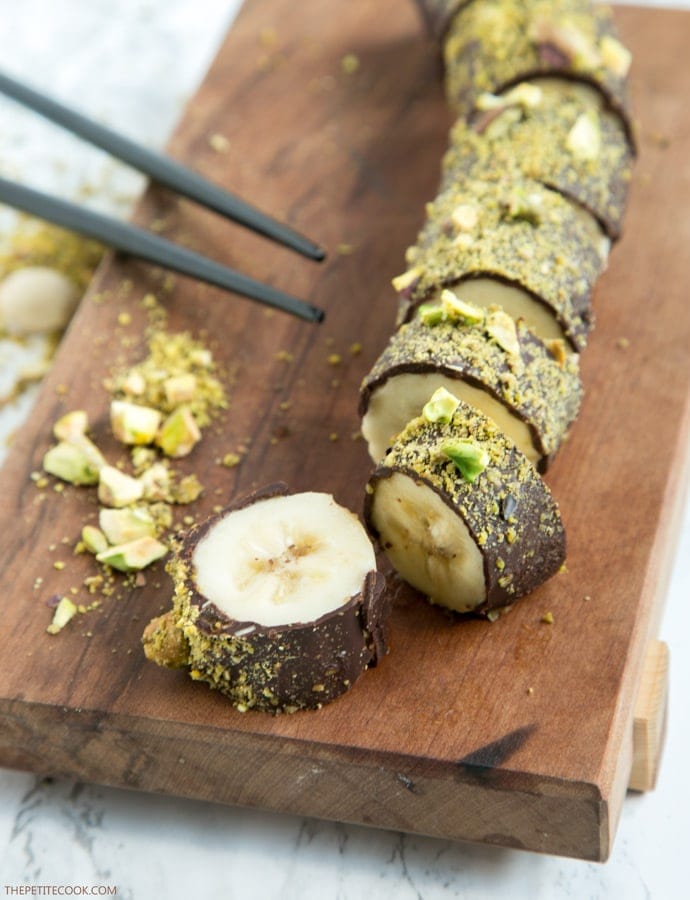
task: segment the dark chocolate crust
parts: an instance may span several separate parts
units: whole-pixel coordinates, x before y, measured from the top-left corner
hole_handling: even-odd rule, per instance
[[[606,66],[601,59],[599,49],[603,38],[618,39],[610,8],[584,0],[480,0],[466,5],[454,15],[443,40],[446,72],[446,90],[450,102],[460,115],[469,117],[474,113],[479,95],[485,92],[499,94],[519,82],[535,78],[556,76],[586,82],[598,89],[609,107],[619,115],[630,141],[634,145],[632,118],[626,77]],[[568,49],[567,32],[577,34],[578,53]],[[567,37],[563,40],[558,39],[558,33]]]
[[[579,410],[582,394],[577,356],[568,353],[559,361],[520,319],[514,324],[520,354],[516,356],[502,348],[486,329],[484,322],[471,325],[448,322],[430,326],[417,319],[400,328],[391,338],[388,345],[362,383],[359,410],[361,416],[365,415],[373,394],[390,379],[405,373],[427,374],[436,373],[466,382],[485,391],[528,425],[535,448],[541,458],[538,467],[539,471],[545,471],[567,433]]]
[[[454,514],[461,517],[482,554],[486,592],[472,613],[484,613],[510,604],[535,589],[558,571],[565,560],[566,545],[565,534],[557,505],[547,486],[529,462],[492,422],[466,404],[461,404],[449,424],[430,423],[421,417],[410,423],[370,478],[365,500],[364,517],[371,534],[385,546],[385,541],[377,531],[372,519],[377,483],[398,472],[434,490]],[[474,440],[489,453],[490,463],[472,484],[466,482],[440,448],[444,441],[458,438]]]
[[[514,168],[518,177],[531,178],[555,190],[579,204],[595,217],[611,240],[619,238],[631,179],[634,156],[619,118],[606,109],[597,110],[592,101],[584,98],[579,87],[564,82],[560,91],[541,90],[542,98],[535,106],[507,105],[484,112],[476,112],[470,123],[460,119],[450,132],[450,145],[443,162],[443,190],[459,179],[476,178],[498,178]],[[595,159],[578,158],[568,147],[568,136],[580,117],[593,115],[599,129],[600,147]]]
[[[427,206],[427,221],[408,257],[412,260],[416,276],[412,283],[399,292],[399,322],[409,321],[420,304],[444,287],[451,287],[471,278],[487,277],[519,287],[550,309],[572,347],[578,351],[584,349],[593,321],[591,298],[594,285],[605,265],[609,247],[595,222],[558,193],[533,180],[509,177],[505,179],[495,180],[471,178],[456,181]],[[453,218],[457,207],[471,205],[477,212],[477,226],[461,234],[455,226]],[[539,213],[534,216],[510,212],[515,195],[539,204]]]
[[[299,622],[269,627],[253,622],[232,620],[198,592],[194,579],[193,554],[200,540],[225,516],[249,505],[289,493],[285,485],[275,483],[245,498],[188,532],[168,568],[175,583],[174,606],[177,627],[182,630],[189,647],[188,663],[193,678],[204,681],[230,698],[240,710],[255,709],[277,712],[291,712],[301,709],[316,709],[347,691],[366,668],[375,666],[388,650],[386,624],[390,610],[384,577],[374,570],[366,575],[361,590],[338,608],[311,622]]]

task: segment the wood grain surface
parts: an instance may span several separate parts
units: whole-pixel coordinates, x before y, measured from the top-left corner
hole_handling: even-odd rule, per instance
[[[193,511],[197,517],[271,480],[333,493],[338,501],[360,511],[369,464],[363,441],[356,439],[358,385],[393,329],[396,301],[388,281],[404,267],[403,254],[422,221],[424,202],[434,197],[450,116],[442,95],[438,57],[409,3],[305,0],[297,16],[290,0],[249,0],[170,143],[171,153],[325,244],[331,253],[325,265],[310,264],[153,187],[145,194],[135,217],[140,224],[165,223],[165,235],[325,307],[324,325],[310,326],[217,291],[121,258],[109,257],[74,319],[28,425],[20,432],[2,474],[2,655],[0,659],[0,764],[103,783],[593,859],[607,858],[631,769],[633,709],[649,639],[656,633],[683,496],[687,462],[690,323],[686,294],[690,217],[689,15],[630,8],[617,10],[622,35],[635,53],[633,80],[641,149],[624,236],[596,293],[597,326],[582,363],[587,394],[582,414],[547,479],[561,505],[570,543],[567,569],[495,623],[453,620],[393,580],[392,653],[342,698],[318,712],[276,717],[235,711],[226,700],[180,673],[162,670],[144,660],[139,638],[146,621],[170,604],[170,581],[158,564],[143,587],[119,590],[54,638],[46,634],[48,598],[76,586],[80,602],[90,601],[81,581],[94,572],[93,560],[71,553],[82,525],[97,510],[92,493],[78,488],[38,490],[30,480],[51,440],[51,424],[65,410],[85,407],[94,423],[94,437],[112,460],[119,454],[109,433],[104,378],[116,367],[144,356],[142,296],[154,291],[169,310],[168,328],[202,335],[232,377],[229,412],[179,468],[196,473],[207,489]],[[225,469],[216,461],[243,443],[250,449],[239,468]],[[346,53],[356,53],[361,67],[348,76],[340,64]],[[229,138],[228,153],[215,152],[208,137],[217,133]]]

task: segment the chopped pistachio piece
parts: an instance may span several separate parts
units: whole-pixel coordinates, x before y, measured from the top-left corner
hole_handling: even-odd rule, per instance
[[[181,406],[168,416],[162,425],[156,438],[156,443],[167,457],[178,458],[188,455],[201,438],[201,432],[190,410],[186,406]]]
[[[447,289],[443,289],[441,296],[441,307],[446,319],[451,321],[462,322],[469,325],[481,323],[484,319],[484,312],[481,308],[469,303],[465,302],[454,293]]]
[[[72,442],[86,434],[88,427],[88,418],[87,413],[83,410],[74,410],[65,414],[54,423],[53,430],[54,436],[59,440],[68,442]]]
[[[475,229],[479,221],[479,211],[475,205],[465,203],[456,207],[452,214],[452,221],[459,231],[471,231]]]
[[[144,491],[142,483],[137,479],[132,477],[112,466],[105,466],[101,471],[98,486],[98,499],[106,506],[117,508],[128,506],[142,499]]]
[[[165,463],[159,462],[150,466],[139,478],[143,488],[143,498],[149,501],[165,500],[169,497],[172,481],[170,472]]]
[[[506,92],[501,99],[506,103],[518,105],[525,108],[536,108],[541,104],[544,96],[542,89],[538,86],[529,82],[522,82]]]
[[[51,623],[47,626],[46,631],[50,634],[58,634],[62,629],[78,612],[77,606],[67,597],[62,597],[55,609]]]
[[[430,399],[423,408],[422,415],[430,422],[449,423],[460,402],[458,398],[456,397],[444,387],[439,387],[432,395]]]
[[[489,464],[489,454],[477,442],[469,440],[454,440],[446,441],[440,448],[442,453],[450,458],[466,482],[473,483]]]
[[[399,292],[411,287],[422,274],[422,270],[418,267],[415,267],[408,270],[400,275],[393,278],[391,283],[394,289]]]
[[[110,409],[111,425],[115,438],[123,443],[130,445],[145,445],[151,443],[156,435],[162,419],[162,415],[158,410],[123,400],[112,400]]]
[[[180,375],[172,376],[166,379],[163,386],[167,401],[172,407],[193,400],[197,389],[197,377],[192,373],[186,373]]]
[[[567,149],[577,158],[583,160],[594,160],[599,157],[601,149],[601,129],[598,114],[593,110],[589,110],[579,116],[567,135],[566,142]]]
[[[602,63],[605,67],[614,74],[622,78],[628,74],[632,60],[632,54],[620,41],[609,35],[605,35],[601,40],[599,46]]]
[[[493,338],[496,342],[503,350],[512,355],[520,356],[520,347],[515,320],[508,314],[504,310],[492,310],[487,317],[486,322],[485,329],[488,335]]]
[[[107,508],[101,509],[99,513],[99,525],[107,540],[110,545],[116,545],[130,542],[143,537],[155,537],[157,529],[154,518],[145,506],[131,506],[119,509]],[[102,552],[107,548],[102,548]]]
[[[505,204],[506,218],[518,221],[526,221],[535,226],[540,225],[542,214],[543,198],[541,194],[536,191],[530,191],[521,187],[517,187],[512,190],[508,196]]]
[[[143,537],[136,540],[114,546],[97,555],[96,560],[123,572],[128,572],[141,570],[164,556],[168,551],[166,546],[154,538],[150,537]]]
[[[75,485],[92,485],[99,482],[99,471],[83,448],[67,442],[62,441],[47,451],[43,459],[43,469],[48,473],[62,480]]]
[[[81,539],[85,548],[90,552],[95,555],[107,549],[108,545],[108,540],[103,532],[95,526],[91,525],[86,525],[82,528]]]
[[[422,304],[418,310],[419,317],[423,324],[430,326],[435,326],[445,321],[445,315],[440,305],[430,304]]]

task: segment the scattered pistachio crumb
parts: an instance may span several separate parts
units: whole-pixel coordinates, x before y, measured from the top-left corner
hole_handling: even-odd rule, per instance
[[[119,325],[124,326],[131,324],[132,318],[130,313],[125,311],[121,311],[123,312],[118,313],[117,320]]]
[[[64,569],[66,565],[64,561],[58,561],[60,560],[53,562],[53,568],[54,568],[59,571]]]
[[[211,148],[218,153],[227,153],[230,147],[230,142],[227,137],[219,133],[210,134],[208,141]]]
[[[289,363],[293,361],[294,357],[292,353],[286,350],[280,350],[275,353],[273,357],[277,360]]]
[[[337,245],[336,249],[336,253],[340,256],[349,256],[353,254],[357,246],[349,243],[343,242]]]
[[[547,624],[554,624],[554,619],[553,615],[549,610],[541,617],[541,622]]]
[[[232,453],[232,452],[224,455],[222,459],[222,465],[228,468],[232,468],[237,466],[241,461],[241,456],[237,453]]]
[[[329,441],[334,442],[338,441],[339,437],[339,436],[337,432],[331,432],[329,435]]]
[[[348,53],[341,58],[341,68],[344,74],[351,75],[355,73],[360,68],[360,62],[358,57],[352,53]]]
[[[342,357],[337,353],[333,353],[328,356],[327,360],[330,365],[335,366],[339,365],[342,361]]]
[[[352,356],[356,356],[361,354],[363,347],[361,342],[354,342],[349,346],[349,351]]]
[[[630,347],[630,341],[627,337],[621,336],[616,341],[616,345],[619,349],[626,350]]]

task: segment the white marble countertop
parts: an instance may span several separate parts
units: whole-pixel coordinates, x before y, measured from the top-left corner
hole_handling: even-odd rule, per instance
[[[661,635],[671,650],[671,699],[666,746],[657,788],[649,794],[627,796],[612,856],[606,864],[593,864],[490,847],[474,846],[295,817],[99,787],[60,780],[43,781],[29,774],[0,769],[0,895],[17,896],[20,888],[44,894],[60,885],[70,885],[74,894],[86,889],[128,898],[208,896],[260,900],[387,898],[423,900],[445,897],[478,898],[609,898],[670,900],[687,896],[685,861],[690,824],[690,718],[684,715],[683,687],[690,684],[690,571],[690,507],[686,509]],[[153,146],[162,147],[186,99],[197,85],[240,0],[44,0],[0,0],[3,67]],[[86,184],[96,188],[92,202],[123,215],[142,184],[136,176],[39,119],[3,100],[1,104],[0,165],[3,174],[70,197]],[[13,422],[0,420],[0,434],[7,434]],[[690,6],[690,1],[649,5]],[[11,221],[2,213],[0,229]],[[2,356],[0,370],[11,364]]]

